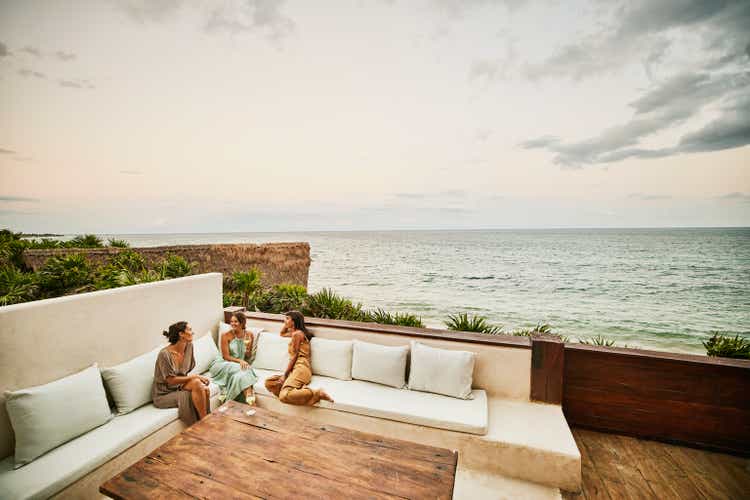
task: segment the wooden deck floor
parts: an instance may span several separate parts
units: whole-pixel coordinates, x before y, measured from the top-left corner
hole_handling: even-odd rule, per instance
[[[750,499],[750,460],[745,458],[633,438],[578,429],[572,429],[582,457],[583,488],[580,494],[562,493],[565,500],[637,498],[680,499]]]

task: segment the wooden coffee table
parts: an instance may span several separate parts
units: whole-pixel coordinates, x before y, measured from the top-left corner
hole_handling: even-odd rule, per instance
[[[326,424],[317,424],[300,417],[287,416],[257,407],[254,416],[246,416],[249,406],[232,401],[223,405],[208,416],[173,438],[138,462],[100,486],[100,493],[116,499],[164,498],[409,498],[452,499],[457,462],[457,452],[346,429]]]

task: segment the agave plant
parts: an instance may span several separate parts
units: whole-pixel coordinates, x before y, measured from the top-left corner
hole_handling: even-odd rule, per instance
[[[708,356],[722,357],[744,359],[750,359],[750,340],[739,335],[732,337],[725,332],[716,331],[712,331],[712,337],[702,343],[706,350]]]
[[[34,300],[38,291],[38,286],[36,280],[36,275],[32,273],[24,273],[11,266],[0,267],[0,306],[2,306]]]
[[[104,247],[104,243],[102,239],[97,236],[93,234],[88,234],[84,235],[79,235],[70,240],[66,242],[64,246],[70,248],[99,248]]]
[[[126,240],[113,238],[109,238],[106,244],[110,247],[125,248],[129,248],[130,244]]]
[[[358,321],[362,320],[365,314],[360,303],[355,304],[350,300],[340,296],[330,289],[324,288],[318,292],[308,296],[302,312],[307,316],[322,318]]]
[[[577,339],[582,344],[590,345],[607,347],[611,347],[615,346],[615,341],[607,338],[601,335],[597,335],[592,337],[583,339]]]
[[[261,272],[254,268],[252,268],[245,272],[235,272],[233,275],[233,285],[241,294],[242,300],[240,305],[247,308],[249,305],[250,297],[261,289]]]
[[[512,331],[511,334],[515,336],[538,336],[555,337],[559,339],[563,342],[568,342],[570,337],[553,332],[550,324],[538,322],[536,326],[532,328],[525,328]]]
[[[470,315],[467,313],[460,313],[455,315],[449,315],[448,320],[444,322],[448,329],[460,331],[485,333],[495,335],[502,334],[502,327],[498,325],[493,325],[489,323],[486,317],[479,315]]]
[[[413,314],[405,313],[391,313],[380,308],[366,312],[362,320],[382,324],[424,328],[424,325],[420,317]]]
[[[78,292],[91,287],[93,274],[90,266],[84,255],[80,254],[73,254],[60,257],[51,257],[45,264],[39,273],[40,288],[46,294],[53,296],[64,294],[71,291]]]

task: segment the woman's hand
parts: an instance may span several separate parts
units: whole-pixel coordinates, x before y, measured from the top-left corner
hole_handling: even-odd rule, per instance
[[[245,360],[241,360],[240,362],[240,366],[242,370],[248,370],[250,367],[249,362],[248,364]]]
[[[204,385],[208,386],[210,383],[210,379],[204,376],[202,376],[198,375],[197,377]]]

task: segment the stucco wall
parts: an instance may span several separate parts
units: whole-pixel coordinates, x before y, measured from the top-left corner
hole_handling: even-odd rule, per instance
[[[210,330],[214,336],[219,322],[223,317],[222,298],[222,276],[216,272],[182,278],[24,303],[0,308],[0,458],[13,454],[12,430],[6,410],[3,392],[44,384],[75,373],[97,362],[100,367],[114,366],[167,343],[161,332],[176,321],[187,320],[193,327],[196,337],[200,337]]]
[[[262,271],[262,281],[265,287],[283,283],[296,284],[307,287],[310,262],[310,245],[305,242],[288,243],[187,245],[137,248],[132,249],[142,255],[149,265],[157,263],[170,254],[176,254],[195,264],[194,273],[219,272],[226,277],[237,271],[245,271],[254,267]],[[24,262],[35,271],[41,268],[49,257],[74,253],[84,253],[92,263],[103,264],[113,255],[123,250],[116,248],[103,248],[101,249],[48,249],[28,250],[24,252]]]

